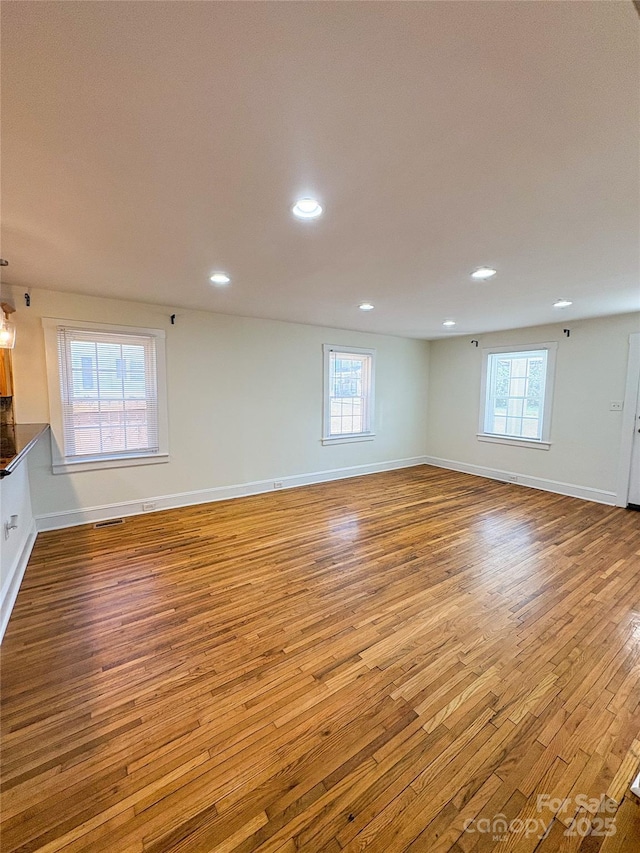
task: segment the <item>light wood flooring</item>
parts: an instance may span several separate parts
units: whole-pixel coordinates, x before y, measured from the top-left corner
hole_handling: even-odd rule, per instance
[[[640,514],[429,467],[421,467],[127,519],[123,526],[99,530],[83,527],[39,535],[2,648],[2,852],[229,853],[483,851],[614,853],[640,850],[640,809],[627,787],[640,766]],[[613,818],[616,834],[603,835]]]

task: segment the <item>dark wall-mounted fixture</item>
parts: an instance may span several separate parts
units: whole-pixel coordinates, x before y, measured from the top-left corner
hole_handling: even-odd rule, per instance
[[[569,338],[571,333],[571,330],[569,329],[563,329],[563,332],[567,338]]]
[[[479,341],[474,339],[475,340],[471,340],[471,344],[475,345],[476,349],[478,347],[479,343]]]

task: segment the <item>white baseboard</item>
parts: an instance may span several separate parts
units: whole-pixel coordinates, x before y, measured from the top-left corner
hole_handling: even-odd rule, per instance
[[[146,498],[137,500],[40,515],[35,518],[38,532],[71,527],[121,517],[136,515],[149,512],[143,509],[143,504],[154,503],[156,511],[225,500],[274,491],[274,482],[282,482],[282,488],[285,489],[393,470],[425,464],[426,457],[415,457],[291,476],[207,489]]]
[[[284,489],[291,488],[426,464],[487,478],[502,481],[609,505],[616,505],[616,493],[547,479],[528,476],[491,468],[429,456],[415,457],[278,478]],[[274,480],[270,479],[240,484],[166,495],[40,515],[35,518],[38,532],[75,526],[145,513],[143,503],[154,503],[156,511],[225,500],[274,491]]]
[[[616,506],[616,493],[547,479],[523,475],[511,472],[429,456],[424,456],[424,464],[430,465],[509,483],[526,486],[532,488],[609,505]]]
[[[8,574],[0,592],[0,643],[4,635],[31,553],[36,540],[37,532],[36,523],[33,519],[23,547],[11,570]]]

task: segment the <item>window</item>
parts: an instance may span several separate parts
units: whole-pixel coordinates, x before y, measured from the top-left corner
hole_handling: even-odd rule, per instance
[[[43,320],[47,349],[52,424],[55,440],[54,473],[168,460],[163,331],[50,320]]]
[[[374,350],[324,345],[324,425],[323,444],[367,440],[373,438],[374,400]]]
[[[548,449],[550,445],[549,441],[553,377],[557,344],[553,342],[528,346],[485,349],[483,353],[482,402],[478,437],[482,440],[517,444]]]

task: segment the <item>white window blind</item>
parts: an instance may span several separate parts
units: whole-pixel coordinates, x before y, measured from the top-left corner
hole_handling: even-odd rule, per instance
[[[130,455],[154,454],[159,452],[159,426],[156,339],[153,335],[57,327],[58,359],[63,425],[64,457],[69,460],[121,458]]]

